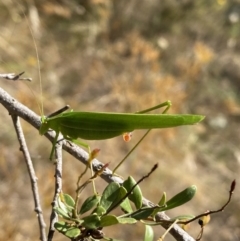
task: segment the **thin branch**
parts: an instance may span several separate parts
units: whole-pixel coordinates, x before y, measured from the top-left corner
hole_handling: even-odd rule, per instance
[[[54,208],[57,207],[57,202],[59,195],[62,190],[62,140],[61,142],[59,137],[59,140],[56,145],[55,150],[56,163],[55,164],[55,191],[52,204],[52,210],[50,218],[50,223],[48,237],[48,241],[51,241],[55,232],[54,224],[58,221],[58,216]]]
[[[226,207],[230,202],[235,189],[236,183],[236,182],[237,181],[233,180],[230,187],[228,200],[226,202],[222,207],[217,210],[209,210],[187,221],[179,222],[177,223],[183,224],[187,224],[192,222],[202,217],[213,214],[221,212],[223,212]]]
[[[25,78],[19,78],[26,72],[22,72],[18,74],[13,73],[1,74],[0,73],[0,78],[5,78],[3,79],[11,80],[15,81],[20,80],[32,81],[32,78],[27,78],[29,77]]]
[[[17,115],[22,118],[33,126],[37,129],[39,129],[41,124],[40,117],[33,112],[25,106],[20,103],[1,88],[0,89],[0,102],[8,111]],[[63,141],[63,149],[72,155],[77,159],[86,165],[88,164],[88,153],[78,146],[73,143],[72,142],[70,146],[67,141]],[[191,236],[177,225],[173,225],[175,226],[170,230],[171,235],[178,241],[195,241]],[[124,181],[120,177],[112,176],[112,172],[110,169],[106,168],[104,172],[102,173],[101,177],[108,183],[112,182],[116,182],[121,184]],[[94,171],[100,170],[103,165],[105,165],[100,162],[96,158],[92,163]],[[163,212],[159,212],[156,216],[156,221],[167,220],[171,219]],[[55,136],[53,131],[52,131],[45,134],[46,137],[52,142]],[[147,199],[143,198],[143,205],[148,206],[157,206]],[[167,229],[169,226],[169,224],[162,224],[163,227]]]
[[[34,199],[34,203],[35,207],[34,210],[37,214],[39,224],[40,232],[40,240],[45,241],[46,241],[46,225],[44,221],[42,210],[40,203],[37,181],[37,177],[36,177],[32,161],[28,150],[24,136],[19,118],[14,114],[11,113],[11,115],[13,122],[17,135],[20,145],[20,149],[23,153],[27,167],[31,183],[32,190]]]

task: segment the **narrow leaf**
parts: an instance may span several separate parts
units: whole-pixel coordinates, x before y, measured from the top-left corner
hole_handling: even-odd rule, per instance
[[[154,235],[154,233],[152,227],[148,225],[145,225],[145,232],[144,241],[153,241]]]
[[[115,199],[112,204],[109,208],[109,209],[114,208],[116,208],[118,205],[117,205],[122,199],[123,201],[124,196],[126,196],[127,192],[125,188],[121,186],[115,193]],[[115,206],[116,204],[117,206]]]
[[[81,225],[87,228],[92,229],[98,229],[96,228],[100,227],[100,217],[94,214],[92,215],[87,216],[83,218],[82,217],[83,223]]]
[[[118,222],[122,224],[132,224],[137,223],[137,220],[133,218],[129,217],[125,217],[127,218],[118,218]]]
[[[64,213],[68,214],[70,210],[69,206],[68,208],[67,206],[63,201],[60,195],[59,198],[57,200],[58,208],[62,210]]]
[[[117,216],[111,215],[108,215],[101,217],[100,226],[103,227],[114,225],[119,223],[117,218],[115,217]]]
[[[142,206],[142,193],[140,187],[137,185],[129,196],[129,198],[134,204],[136,208],[136,209],[140,209]],[[123,182],[123,186],[125,187],[128,192],[130,191],[132,187],[136,184],[136,181],[132,178],[134,177],[129,176],[128,179]]]
[[[130,202],[128,198],[126,198],[120,205],[123,210],[128,213],[132,213],[133,212]]]
[[[120,185],[114,182],[111,183],[107,186],[103,192],[100,202],[100,206],[101,206],[106,210],[110,209],[109,208],[115,200],[116,198],[115,193],[116,195],[116,191],[120,188]]]
[[[70,207],[74,208],[75,204],[75,202],[73,198],[69,195],[67,194],[63,194],[64,202],[64,203]]]
[[[69,237],[71,239],[78,237],[81,233],[80,229],[75,227],[71,227],[65,232],[65,236]]]
[[[64,233],[67,231],[70,226],[69,224],[63,221],[58,221],[60,222],[56,222],[54,225],[54,226],[59,232]]]
[[[136,211],[132,214],[131,213],[131,217],[136,219],[139,220],[148,218],[153,212],[155,209],[155,207],[145,207]]]
[[[93,211],[93,212],[91,213],[96,214],[99,216],[101,216],[105,214],[106,212],[106,210],[101,206],[97,206]]]
[[[82,214],[90,210],[98,204],[99,200],[99,196],[95,195],[88,197],[84,202],[81,207],[80,212],[79,210],[79,214]]]
[[[69,220],[71,220],[71,218],[68,213],[67,213],[62,209],[58,207],[55,207],[54,209],[57,213],[59,215],[63,218]]]
[[[59,221],[61,222],[56,222],[54,225],[55,229],[59,231],[61,233],[62,233],[69,238],[71,238],[71,239],[76,237],[80,235],[80,229],[76,227],[72,227],[70,224],[63,221]]]
[[[196,192],[197,188],[195,185],[192,185],[176,195],[168,201],[166,203],[166,207],[164,207],[160,210],[162,211],[169,210],[184,204],[189,201],[193,198]]]
[[[166,192],[163,192],[163,194],[159,202],[158,203],[159,206],[161,206],[165,205],[166,201]]]
[[[158,212],[162,210],[162,208],[164,208],[166,204],[166,193],[164,192],[159,202],[158,201],[159,208],[156,208],[152,214],[151,216],[154,217],[155,217],[155,216]]]

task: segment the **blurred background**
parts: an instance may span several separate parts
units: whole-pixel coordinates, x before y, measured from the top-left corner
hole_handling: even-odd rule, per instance
[[[46,115],[69,103],[74,110],[89,111],[134,112],[171,100],[173,105],[169,112],[171,114],[182,113],[201,114],[207,117],[200,125],[152,131],[118,171],[125,178],[130,175],[137,179],[150,170],[155,163],[159,163],[159,168],[150,178],[141,184],[144,196],[154,202],[158,202],[164,190],[169,198],[192,184],[198,187],[197,195],[191,202],[166,213],[171,217],[183,214],[198,214],[206,211],[219,209],[227,200],[231,181],[236,178],[238,185],[240,166],[240,107],[239,103],[240,81],[240,0],[203,0],[199,1],[187,0],[127,0],[115,1],[111,0],[59,1],[55,0],[29,1],[0,0],[0,72],[5,73],[26,71],[25,76],[34,79],[29,85],[34,92],[35,97],[23,82],[12,82],[1,79],[1,86],[17,99],[40,115],[38,103],[41,99],[39,84],[38,60],[34,40],[38,49],[43,89],[43,98],[44,111]],[[28,174],[10,118],[6,110],[1,107],[0,138],[0,235],[5,241],[38,240],[39,233]],[[52,145],[27,123],[22,122],[36,171],[45,221],[48,225],[54,186],[54,166],[48,159]],[[240,211],[239,186],[237,185],[232,201],[223,213],[219,213],[213,216],[209,225],[205,228],[203,240],[240,240]],[[114,168],[145,132],[135,130],[131,143],[124,143],[121,137],[103,141],[88,142],[92,148],[101,148],[99,159],[105,163],[110,162],[110,168]],[[78,175],[83,171],[83,165],[65,153],[63,168],[63,191],[74,196]],[[118,225],[105,230],[106,236],[125,240],[143,240],[144,229],[142,225],[127,225],[123,227]],[[188,233],[195,238],[201,229],[196,222],[189,227]],[[164,231],[161,227],[155,227],[155,241]],[[100,178],[97,184],[99,192],[105,188],[106,184]],[[60,234],[56,233],[54,240],[67,240]],[[92,192],[90,188],[83,193],[83,200]],[[174,240],[169,234],[165,240]]]

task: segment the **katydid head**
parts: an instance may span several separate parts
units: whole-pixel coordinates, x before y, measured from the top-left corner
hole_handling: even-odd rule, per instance
[[[48,122],[48,118],[44,116],[41,116],[41,123],[42,123],[39,130],[39,134],[42,135],[43,135],[48,131],[50,127],[50,123]]]

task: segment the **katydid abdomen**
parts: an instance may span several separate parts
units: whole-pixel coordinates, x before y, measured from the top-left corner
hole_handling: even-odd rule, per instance
[[[179,115],[157,114],[147,114],[125,113],[91,112],[67,112],[50,118],[46,118],[42,125],[40,130],[40,134],[43,134],[50,128],[57,132],[61,132],[63,136],[68,137],[71,139],[75,139],[79,138],[87,140],[102,140],[112,138],[121,135],[126,132],[130,132],[134,130],[141,129],[153,129],[166,128],[178,126],[183,125],[189,125],[194,124],[202,120],[204,117],[200,115]]]

